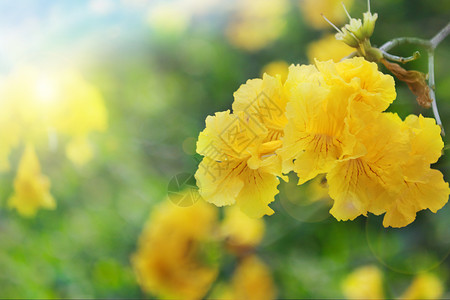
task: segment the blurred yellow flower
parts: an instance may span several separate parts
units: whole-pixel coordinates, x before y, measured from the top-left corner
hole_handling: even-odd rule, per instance
[[[378,267],[371,265],[358,268],[347,276],[342,283],[342,290],[345,298],[350,299],[384,299],[383,284],[383,277],[381,272]]]
[[[50,126],[54,127],[57,131],[63,134],[74,137],[86,137],[89,132],[96,131],[104,131],[107,127],[107,113],[103,98],[97,88],[89,83],[78,74],[74,72],[66,72],[59,75],[59,80],[54,83],[61,89],[61,94],[58,95],[60,100],[54,106],[52,110]]]
[[[275,1],[269,0],[243,0],[236,3],[238,6],[236,13],[231,19],[226,30],[226,34],[229,41],[235,46],[248,51],[256,51],[261,49],[273,42],[283,33],[285,26],[284,16],[290,6],[288,0],[279,0]]]
[[[65,70],[56,74],[40,71],[32,67],[20,67],[0,81],[0,96],[2,100],[0,104],[0,137],[2,141],[0,145],[0,170],[9,168],[8,156],[13,147],[17,145],[19,141],[31,142],[35,143],[48,138],[49,132],[62,134],[74,139],[80,148],[82,140],[86,141],[88,134],[93,131],[104,131],[107,126],[107,114],[102,96],[96,88],[84,80],[80,75],[75,72]],[[90,158],[87,152],[87,147],[83,148],[83,160],[74,150],[74,143],[68,146],[68,157],[76,163],[86,162]]]
[[[343,8],[342,5],[343,2],[349,10],[353,3],[353,0],[299,0],[300,8],[304,18],[309,25],[317,29],[321,29],[328,28],[329,24],[325,21],[321,15],[322,14],[326,17],[333,23],[337,25],[343,24],[346,21],[347,17]]]
[[[354,52],[354,49],[350,47],[341,41],[336,40],[335,36],[332,34],[330,34],[317,41],[310,43],[307,48],[307,57],[312,64],[316,59],[320,61],[333,60],[334,62],[338,62],[345,57]]]
[[[254,255],[244,258],[240,261],[232,279],[232,289],[233,299],[265,300],[274,299],[276,298],[276,289],[269,269],[259,258]]]
[[[289,65],[285,61],[281,60],[277,61],[274,61],[267,64],[263,67],[261,77],[263,77],[264,73],[265,73],[273,77],[280,76],[282,84],[283,83],[285,82],[287,78]]]
[[[66,146],[66,154],[69,159],[76,165],[81,166],[85,164],[93,158],[93,152],[92,147],[86,137],[77,137],[70,140]]]
[[[208,243],[214,242],[214,231],[217,225],[217,212],[215,207],[202,201],[197,202],[191,207],[178,207],[167,201],[153,209],[150,217],[140,237],[137,251],[132,257],[132,263],[140,286],[146,292],[164,298],[193,299],[199,299],[204,296],[217,276],[218,270],[215,262],[209,262],[205,259]]]
[[[346,299],[382,299],[385,297],[383,287],[383,275],[380,269],[373,265],[366,265],[368,266],[359,267],[347,276],[342,283],[342,291]],[[394,297],[394,299],[441,299],[445,291],[443,283],[436,275],[429,273],[422,273],[414,277],[413,281],[408,288],[404,291],[400,297]]]
[[[23,216],[29,217],[33,217],[39,208],[53,209],[56,207],[56,203],[50,193],[50,182],[48,178],[41,173],[40,164],[33,145],[28,144],[26,147],[19,164],[17,176],[14,181],[14,194],[9,198],[8,203],[9,207],[14,208]]]
[[[411,299],[409,300],[418,299],[442,299],[444,292],[444,286],[442,281],[436,275],[429,273],[424,273],[416,276],[411,284],[403,294],[398,299]]]
[[[249,248],[253,248],[259,244],[264,236],[265,226],[263,219],[257,219],[251,218],[244,214],[237,206],[232,206],[225,209],[225,217],[221,225],[221,232],[228,245],[235,250],[239,251],[241,250],[245,251]]]

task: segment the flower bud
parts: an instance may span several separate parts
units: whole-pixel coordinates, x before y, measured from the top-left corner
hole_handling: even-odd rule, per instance
[[[351,20],[350,18],[350,23],[345,25],[345,28],[349,31],[360,41],[364,40],[365,37],[362,31],[362,27],[363,27],[362,23],[360,19],[356,19],[352,18]]]
[[[344,27],[343,27],[341,32],[337,33],[335,36],[337,40],[341,40],[345,43],[351,47],[356,48],[358,48],[359,44],[359,41],[353,33],[348,30]]]
[[[363,24],[361,30],[365,38],[370,38],[373,33],[375,25],[375,23],[378,17],[378,14],[376,13],[372,15],[370,12],[365,12],[367,13],[363,13]]]

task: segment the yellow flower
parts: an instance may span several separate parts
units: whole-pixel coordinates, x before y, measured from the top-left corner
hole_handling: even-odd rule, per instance
[[[204,296],[217,276],[217,266],[210,262],[202,261],[205,257],[205,245],[212,242],[217,220],[217,212],[214,207],[202,201],[198,202],[192,206],[183,208],[178,207],[167,201],[152,211],[150,218],[140,237],[137,251],[132,257],[132,263],[140,285],[144,291],[164,298],[199,299]]]
[[[336,219],[341,220],[353,219],[362,214],[366,215],[368,211],[377,214],[383,213],[391,198],[397,194],[402,184],[402,176],[401,163],[405,161],[409,152],[407,133],[403,129],[402,122],[398,116],[390,113],[383,113],[357,134],[358,141],[362,143],[368,152],[363,156],[356,158],[340,161],[331,169],[327,175],[330,197],[334,200],[334,204],[330,212]]]
[[[378,67],[376,63],[369,62],[361,57],[350,58],[338,63],[334,63],[330,61],[324,62],[316,61],[317,68],[323,75],[325,81],[330,85],[342,86],[347,89],[352,93],[351,98],[351,112],[354,115],[359,115],[363,112],[368,110],[372,112],[381,112],[387,109],[396,97],[395,84],[394,80],[391,75],[386,75],[378,71]]]
[[[233,299],[256,299],[260,300],[267,299],[275,299],[276,295],[276,289],[269,269],[260,259],[255,256],[250,256],[244,258],[239,264],[233,276],[232,283]]]
[[[225,213],[225,217],[221,226],[221,232],[227,243],[231,247],[237,250],[256,247],[260,243],[264,235],[265,229],[265,222],[261,219],[250,218],[242,212],[236,206],[226,207]]]
[[[264,73],[265,73],[273,77],[280,76],[282,84],[283,83],[285,82],[287,78],[289,65],[284,61],[282,60],[278,60],[280,61],[274,61],[267,64],[263,67],[262,72],[262,77]]]
[[[414,221],[417,211],[425,209],[429,209],[434,213],[441,208],[447,203],[450,191],[449,186],[444,180],[441,172],[430,168],[430,165],[436,162],[441,155],[444,144],[440,135],[441,128],[436,124],[434,119],[428,118],[421,116],[409,115],[404,122],[404,123],[409,132],[411,149],[408,159],[402,164],[403,180],[401,183],[401,188],[398,194],[386,209],[386,214],[383,223],[384,226],[401,227],[405,226]]]
[[[327,35],[321,39],[310,44],[307,49],[307,55],[310,62],[314,63],[315,59],[320,61],[333,60],[334,62],[338,62],[345,57],[352,53],[354,49],[345,44],[338,40],[332,35]]]
[[[7,158],[11,149],[17,145],[20,140],[28,142],[37,142],[48,138],[48,132],[54,132],[66,135],[79,141],[87,138],[88,134],[93,131],[102,131],[106,129],[107,123],[107,116],[103,98],[97,89],[75,72],[65,70],[55,74],[38,70],[32,67],[23,67],[16,70],[0,81],[0,130],[0,169],[8,169],[8,163]],[[70,155],[71,159],[75,155]],[[85,159],[89,158],[85,154]]]
[[[287,105],[286,114],[289,121],[285,128],[283,143],[283,148],[278,151],[283,160],[283,173],[293,170],[299,175],[299,184],[306,182],[319,174],[328,172],[337,161],[345,158],[361,156],[363,154],[361,149],[356,147],[356,139],[350,132],[346,120],[348,113],[347,107],[350,95],[348,90],[325,84],[320,75],[308,76],[310,81],[315,76],[314,82],[303,82],[302,70],[307,74],[314,72],[311,68],[301,67],[291,67],[286,86],[290,95],[290,101]],[[300,79],[298,82],[291,82],[291,70],[297,72],[292,78]]]
[[[60,133],[75,137],[85,137],[89,132],[96,131],[104,131],[107,126],[107,113],[103,98],[97,88],[89,83],[77,73],[73,72],[67,72],[60,75],[58,83],[61,90],[61,101],[56,104],[52,110],[50,126],[54,127]]]
[[[344,23],[346,21],[347,17],[341,3],[344,3],[348,9],[353,5],[353,0],[299,0],[300,7],[304,17],[309,25],[317,29],[321,29],[328,28],[329,24],[323,19],[322,14],[326,17],[333,23],[337,25]]]
[[[442,299],[444,292],[444,287],[442,281],[435,275],[428,273],[424,273],[416,276],[411,285],[407,289],[398,299]]]
[[[40,207],[48,209],[54,209],[56,206],[55,202],[49,191],[50,189],[50,181],[46,176],[42,175],[39,162],[33,146],[31,145],[27,145],[19,164],[18,173],[14,181],[14,194],[9,198],[8,203],[9,207],[14,208],[23,216],[32,217]]]
[[[243,0],[238,2],[238,10],[232,18],[226,30],[226,35],[229,41],[234,45],[248,51],[256,51],[261,49],[273,42],[283,33],[286,23],[283,17],[287,11],[289,4],[287,0],[279,0],[275,1],[269,0]]]
[[[368,266],[360,267],[354,271],[346,277],[342,284],[342,289],[344,296],[348,299],[382,299],[384,298],[382,274],[380,270],[375,266],[370,265]]]
[[[93,158],[93,152],[92,147],[86,137],[76,137],[71,140],[66,146],[66,154],[69,159],[77,166],[81,166],[85,164]]]
[[[414,221],[417,210],[429,209],[434,212],[443,207],[448,200],[450,190],[442,175],[439,171],[430,169],[430,164],[435,163],[439,157],[443,146],[439,128],[432,119],[414,116],[409,116],[403,123],[397,115],[389,113],[381,113],[379,117],[359,131],[357,137],[367,150],[367,154],[361,157],[339,162],[327,175],[329,187],[329,193],[334,202],[331,214],[339,220],[353,219],[361,214],[366,215],[368,211],[378,215],[386,212],[383,223],[384,227],[403,227]]]
[[[218,206],[230,205],[236,203],[244,213],[252,217],[260,217],[266,214],[270,215],[274,211],[267,205],[274,200],[274,196],[278,193],[277,187],[279,181],[275,174],[281,175],[281,164],[278,156],[273,153],[282,145],[280,140],[271,141],[268,130],[258,121],[243,111],[232,114],[227,111],[218,113],[214,116],[208,116],[206,120],[206,129],[200,133],[197,145],[197,152],[205,156],[201,163],[195,175],[200,194],[204,199]]]
[[[337,161],[358,157],[364,154],[366,150],[356,138],[355,134],[374,113],[378,113],[386,109],[395,98],[394,82],[391,76],[387,76],[378,71],[376,64],[367,62],[362,58],[355,58],[336,63],[331,61],[323,62],[316,61],[317,69],[313,66],[291,66],[285,85],[285,89],[290,101],[286,107],[287,117],[289,121],[285,128],[283,143],[283,147],[279,152],[283,160],[283,173],[293,170],[299,175],[299,184],[303,183],[319,174],[329,172]]]

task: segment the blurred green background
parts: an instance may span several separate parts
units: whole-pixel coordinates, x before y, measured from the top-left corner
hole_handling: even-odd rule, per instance
[[[57,202],[57,210],[40,210],[35,218],[28,219],[7,208],[6,201],[12,192],[15,169],[0,174],[0,298],[134,298],[149,297],[140,290],[130,265],[130,255],[135,251],[137,239],[153,206],[166,198],[169,180],[180,173],[196,171],[199,156],[195,156],[195,141],[208,115],[231,108],[233,92],[248,79],[259,77],[264,66],[272,61],[283,60],[289,64],[308,63],[306,47],[332,28],[313,29],[303,16],[298,1],[287,1],[280,16],[281,30],[259,49],[249,49],[229,40],[229,28],[242,10],[238,1],[200,0],[142,1],[75,0],[71,1],[22,0],[0,1],[0,72],[3,77],[22,64],[74,68],[101,91],[108,111],[108,131],[90,135],[96,155],[86,166],[77,167],[64,157],[63,149],[49,150],[44,147],[37,150],[45,174],[52,180],[51,192]],[[290,200],[301,195],[293,181],[282,184],[277,199],[271,206],[276,213],[266,218],[267,232],[258,252],[272,270],[280,298],[343,298],[340,286],[343,278],[358,266],[375,263],[383,270],[387,296],[399,295],[408,286],[415,274],[427,270],[439,276],[445,286],[450,286],[450,209],[448,204],[436,214],[422,210],[413,224],[401,229],[384,229],[379,216],[360,217],[352,222],[338,222],[328,214],[329,203],[302,205]],[[402,0],[372,0],[372,11],[380,14],[372,41],[375,46],[400,35],[430,38],[448,23],[450,17],[450,1]],[[450,133],[450,37],[440,45],[435,53],[436,93],[444,128]],[[398,98],[390,108],[403,118],[410,113],[432,116],[431,111],[419,107],[404,83],[396,82]],[[443,171],[446,181],[450,180],[450,161],[447,149],[435,167]],[[366,1],[356,0],[350,10],[351,15],[359,18],[366,9]],[[426,52],[423,56],[405,67],[427,72]],[[393,54],[409,56],[417,48],[405,46],[394,49]],[[21,151],[13,151],[10,161],[16,167]],[[450,144],[448,134],[443,141]]]

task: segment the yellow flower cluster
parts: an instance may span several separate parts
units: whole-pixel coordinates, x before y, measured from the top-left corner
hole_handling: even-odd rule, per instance
[[[265,229],[265,225],[262,219],[252,219],[248,217],[235,207],[230,207],[226,210],[224,219],[219,223],[218,211],[216,207],[203,201],[197,201],[194,205],[187,207],[176,207],[172,202],[166,201],[153,209],[149,220],[140,237],[137,251],[132,257],[132,263],[139,283],[144,292],[165,298],[188,299],[202,299],[210,289],[218,274],[220,265],[220,259],[224,254],[224,250],[240,258],[233,283],[232,294],[241,295],[251,295],[258,291],[258,282],[268,283],[265,290],[271,292],[266,295],[265,299],[272,299],[274,295],[274,288],[269,269],[255,255],[247,255],[261,242]],[[186,190],[174,197],[192,196],[192,191]]]
[[[241,86],[234,94],[233,113],[226,111],[207,118],[205,130],[200,133],[197,145],[197,152],[205,156],[195,174],[202,198],[219,206],[236,204],[252,218],[274,213],[269,206],[277,193],[278,177],[285,178],[284,174],[294,171],[299,176],[299,185],[321,174],[325,174],[329,187],[329,195],[335,202],[330,212],[337,220],[349,220],[370,212],[378,215],[385,213],[383,226],[402,227],[414,221],[417,210],[429,209],[435,212],[447,202],[450,190],[439,171],[429,168],[440,157],[443,146],[439,128],[433,119],[410,115],[403,122],[396,114],[384,112],[396,97],[393,78],[378,71],[376,64],[359,57],[337,63],[316,61],[316,65],[290,66],[286,82],[282,84],[280,78],[265,74],[262,79],[254,79]]]

